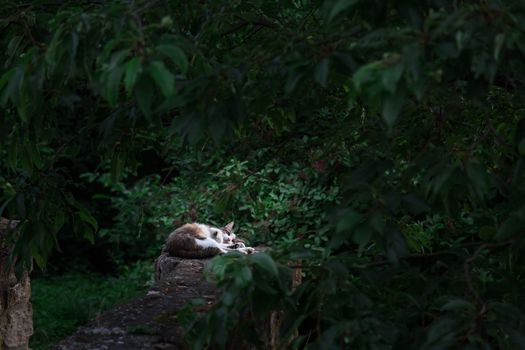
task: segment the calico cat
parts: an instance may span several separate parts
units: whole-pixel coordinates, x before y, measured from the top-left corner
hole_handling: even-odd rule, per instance
[[[170,255],[185,258],[208,258],[231,251],[238,251],[245,254],[251,254],[255,251],[252,247],[247,247],[243,244],[235,243],[236,238],[233,232],[233,221],[222,228],[217,228],[202,224],[196,223],[186,224],[172,232],[168,237],[165,246],[164,251]]]

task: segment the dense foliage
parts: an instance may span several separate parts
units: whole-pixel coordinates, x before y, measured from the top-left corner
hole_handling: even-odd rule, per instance
[[[174,1],[51,2],[22,3],[10,0],[0,4],[3,62],[0,80],[0,158],[1,214],[22,220],[19,231],[10,236],[15,256],[32,258],[43,268],[49,254],[61,241],[67,257],[71,231],[92,241],[101,223],[95,246],[109,253],[108,261],[118,264],[154,255],[171,225],[194,219],[220,224],[234,218],[249,241],[273,245],[272,255],[243,256],[230,254],[216,258],[207,271],[217,279],[223,295],[208,315],[181,313],[194,347],[225,346],[229,333],[243,334],[256,345],[263,340],[259,322],[277,309],[284,312],[279,344],[284,347],[376,349],[506,348],[525,347],[524,239],[525,215],[525,128],[524,113],[525,5],[520,1],[370,1],[348,0],[304,1],[214,1],[193,3]],[[303,270],[303,282],[293,290],[291,282],[293,267]]]

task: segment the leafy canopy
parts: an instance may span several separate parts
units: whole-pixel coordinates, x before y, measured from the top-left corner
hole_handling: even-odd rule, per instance
[[[194,145],[219,145],[226,140],[247,138],[263,129],[282,136],[298,125],[326,135],[326,155],[332,146],[346,154],[344,164],[332,173],[341,186],[341,198],[325,228],[326,240],[320,240],[316,251],[300,243],[274,256],[278,260],[300,259],[305,281],[295,290],[290,290],[290,270],[267,257],[219,257],[215,266],[233,274],[217,273],[224,292],[220,303],[205,318],[190,325],[208,330],[195,346],[225,345],[228,331],[244,326],[254,343],[261,339],[254,324],[274,309],[285,311],[280,341],[285,344],[292,334],[294,347],[409,348],[510,348],[524,345],[523,259],[525,132],[524,109],[525,4],[521,1],[358,1],[221,1],[193,2],[149,0],[100,2],[2,1],[0,23],[3,64],[0,77],[0,140],[2,205],[0,213],[22,220],[19,231],[10,237],[16,256],[32,258],[42,267],[64,226],[92,240],[98,222],[72,193],[79,180],[68,176],[74,168],[78,174],[106,164],[117,181],[125,169],[137,166],[136,154],[153,143],[164,145],[177,136]],[[254,317],[246,324],[239,317],[245,310]]]

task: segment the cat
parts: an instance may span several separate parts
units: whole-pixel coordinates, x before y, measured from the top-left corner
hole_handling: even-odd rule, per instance
[[[255,252],[254,248],[246,247],[243,242],[236,242],[237,238],[233,232],[233,221],[227,225],[221,228],[217,228],[207,225],[196,223],[186,224],[178,228],[169,235],[166,241],[164,251],[170,255],[185,258],[209,258],[219,254],[223,254],[232,251],[238,251],[245,254],[251,254]]]

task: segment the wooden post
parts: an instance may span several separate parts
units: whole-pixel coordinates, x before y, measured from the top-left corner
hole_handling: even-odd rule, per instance
[[[289,337],[291,339],[287,339],[285,344],[279,344],[279,332],[281,325],[283,321],[283,312],[279,311],[275,311],[270,314],[269,326],[270,328],[270,337],[269,341],[268,348],[272,350],[276,350],[281,348],[285,349],[297,335],[297,331]],[[299,267],[292,267],[292,266],[296,265],[300,265],[300,262],[295,261],[288,264],[293,268],[292,289],[296,288],[301,284],[302,280],[302,269]]]

